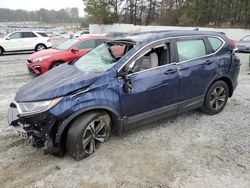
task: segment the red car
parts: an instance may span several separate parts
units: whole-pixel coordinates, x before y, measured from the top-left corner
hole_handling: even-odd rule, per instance
[[[34,75],[40,75],[57,66],[63,63],[66,63],[71,62],[79,58],[87,53],[92,49],[98,46],[106,41],[111,39],[110,37],[94,36],[88,36],[83,38],[71,39],[63,43],[57,47],[55,48],[42,51],[34,53],[33,54],[29,56],[27,65],[29,72],[33,74]]]

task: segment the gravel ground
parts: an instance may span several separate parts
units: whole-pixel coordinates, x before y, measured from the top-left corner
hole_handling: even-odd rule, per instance
[[[222,113],[212,116],[206,115],[196,110],[174,116],[130,131],[121,137],[112,136],[95,154],[83,160],[78,162],[68,156],[61,158],[50,155],[44,155],[41,149],[33,148],[28,140],[20,138],[7,123],[6,114],[9,103],[13,100],[16,90],[33,78],[26,71],[25,60],[29,54],[16,54],[0,56],[0,164],[0,187],[96,187],[125,187],[150,187],[154,188],[185,187],[250,187],[250,121],[249,117],[250,109],[250,75],[248,75],[247,54],[239,54],[242,64],[238,87]]]

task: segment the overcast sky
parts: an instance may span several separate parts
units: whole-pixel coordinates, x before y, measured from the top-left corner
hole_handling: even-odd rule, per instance
[[[81,0],[38,0],[0,0],[0,8],[18,9],[31,10],[38,10],[42,8],[59,10],[63,8],[72,7],[77,7],[79,10],[80,17],[84,15],[83,9],[84,9],[83,1]]]

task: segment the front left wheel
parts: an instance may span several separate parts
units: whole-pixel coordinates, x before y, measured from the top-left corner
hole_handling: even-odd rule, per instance
[[[69,129],[67,136],[66,145],[67,152],[77,160],[80,160],[94,153],[108,138],[110,134],[111,128],[111,121],[110,117],[107,113],[103,112],[91,112],[80,116],[75,120],[74,121]]]

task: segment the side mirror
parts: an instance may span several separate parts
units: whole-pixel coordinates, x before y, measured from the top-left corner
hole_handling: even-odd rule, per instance
[[[123,88],[124,92],[129,93],[133,92],[132,91],[133,86],[131,80],[127,75],[126,73],[122,71],[122,72],[119,73],[118,76],[122,77],[124,81]]]
[[[80,50],[75,47],[74,46],[71,50],[72,53],[75,53],[79,51]]]
[[[6,37],[5,41],[6,40],[11,40],[11,38],[10,37]]]

